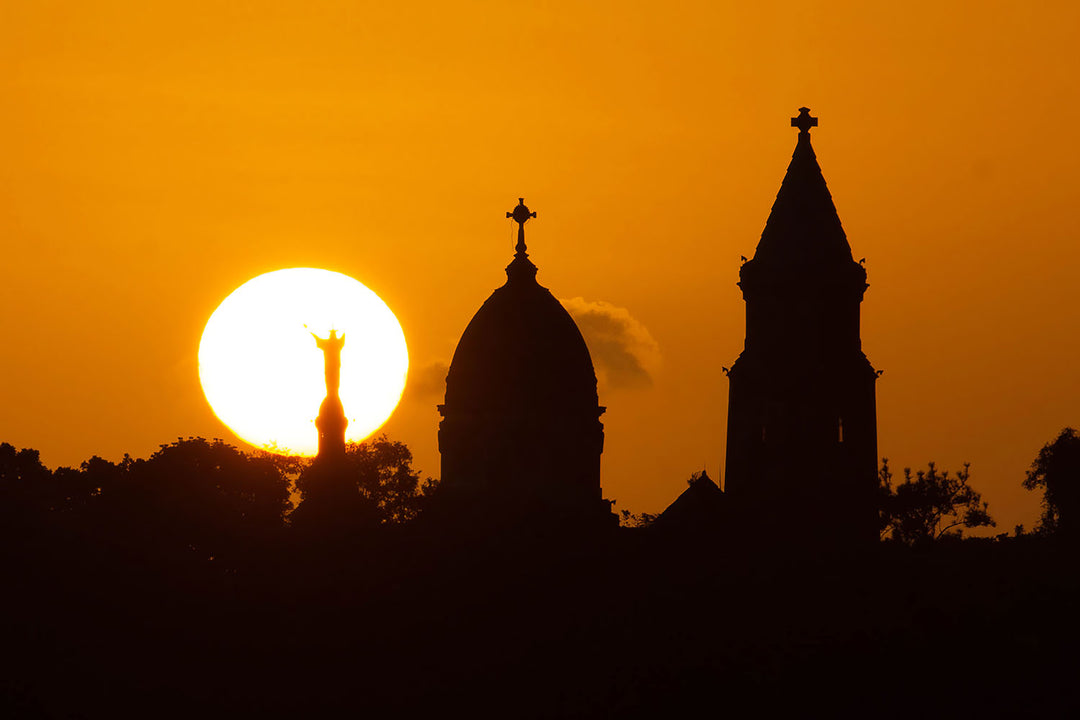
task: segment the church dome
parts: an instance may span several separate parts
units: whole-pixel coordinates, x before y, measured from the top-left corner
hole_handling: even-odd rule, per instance
[[[477,312],[462,335],[449,369],[446,388],[446,405],[460,412],[501,413],[515,409],[528,412],[591,412],[595,418],[598,404],[595,372],[586,343],[571,316],[553,295],[536,281],[536,268],[528,259],[521,239],[516,257],[507,268],[507,282],[495,291]]]
[[[516,259],[507,270],[508,282],[494,292],[474,316],[461,337],[447,376],[446,404],[465,411],[501,411],[516,407],[525,410],[596,408],[598,401],[595,372],[588,349],[580,332],[570,315],[550,292],[536,282],[535,277],[515,277]]]
[[[493,292],[472,319],[462,335],[447,374],[445,404],[440,405],[439,443],[442,471],[440,487],[454,515],[481,524],[549,523],[554,516],[571,526],[612,523],[611,504],[603,500],[600,482],[600,459],[603,449],[603,426],[599,419],[605,408],[598,405],[597,382],[589,351],[573,319],[554,296],[536,282],[536,268],[527,258],[523,224],[535,215],[521,202],[510,215],[519,225],[515,258],[506,269],[507,283]]]

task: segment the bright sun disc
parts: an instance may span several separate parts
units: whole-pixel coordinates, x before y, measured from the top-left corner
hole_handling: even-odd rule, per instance
[[[314,268],[293,268],[268,273],[250,280],[227,297],[208,320],[199,346],[199,372],[204,394],[216,414],[236,435],[254,446],[280,453],[310,455],[318,453],[318,435],[314,422],[326,393],[323,356],[311,334],[327,337],[331,328],[346,336],[341,355],[340,397],[349,422],[346,441],[361,441],[387,421],[401,397],[409,366],[404,334],[393,312],[377,295],[355,279],[339,273]]]

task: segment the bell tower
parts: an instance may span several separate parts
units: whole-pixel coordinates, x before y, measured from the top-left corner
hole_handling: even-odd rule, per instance
[[[739,516],[752,517],[759,529],[773,534],[848,544],[877,539],[876,373],[861,348],[860,307],[867,285],[865,268],[854,258],[810,141],[810,129],[819,123],[804,106],[790,124],[799,129],[796,148],[753,258],[741,266],[739,283],[746,305],[745,348],[729,372],[729,401],[725,490]]]

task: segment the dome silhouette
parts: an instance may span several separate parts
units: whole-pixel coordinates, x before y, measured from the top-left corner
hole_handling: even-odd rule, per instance
[[[534,215],[522,203],[509,215],[519,223],[517,251],[507,270],[507,283],[495,290],[470,321],[460,340],[447,375],[445,403],[440,406],[439,446],[442,457],[442,486],[471,513],[518,522],[530,517],[576,518],[586,522],[609,522],[614,518],[600,488],[600,457],[603,447],[603,427],[598,417],[606,410],[598,404],[596,376],[587,345],[571,316],[553,295],[536,281],[537,269],[527,257],[523,224]]]
[[[496,290],[476,313],[460,339],[447,376],[446,403],[463,409],[500,412],[523,406],[535,410],[595,410],[598,402],[596,377],[587,345],[571,316],[550,292],[536,282],[534,275],[515,272],[511,263],[506,284]]]

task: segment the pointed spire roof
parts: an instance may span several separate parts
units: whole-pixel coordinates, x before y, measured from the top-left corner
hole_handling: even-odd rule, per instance
[[[655,520],[654,527],[687,532],[718,529],[722,523],[721,513],[724,512],[726,497],[719,487],[704,470],[699,474],[695,474],[690,480],[687,487]]]
[[[808,108],[802,107],[799,116],[791,119],[791,125],[800,129],[795,150],[752,261],[755,265],[784,266],[813,270],[853,262],[852,253],[811,143],[809,129],[817,126],[817,118],[811,117]]]

